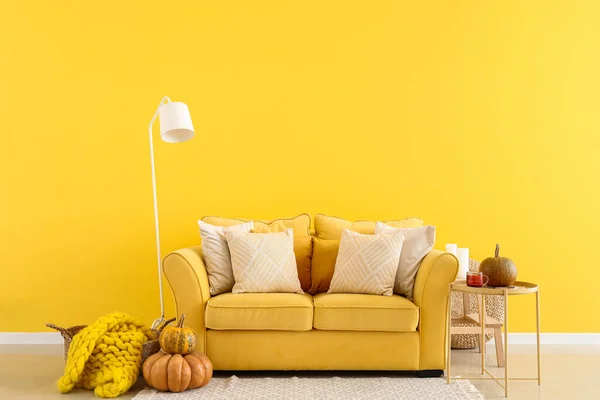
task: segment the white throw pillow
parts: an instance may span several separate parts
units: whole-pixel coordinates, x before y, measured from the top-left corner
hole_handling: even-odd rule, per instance
[[[225,236],[225,232],[230,231],[250,232],[253,228],[253,221],[228,227],[224,227],[212,225],[199,220],[200,233],[202,241],[202,250],[208,276],[210,291],[212,296],[231,291],[235,283],[232,269],[230,253]]]
[[[342,235],[333,275],[328,293],[358,293],[391,296],[393,292],[394,283],[404,239],[404,233],[400,232],[391,234],[375,235],[361,234],[344,229]]]
[[[232,290],[233,293],[266,293],[270,292],[285,293],[289,292],[296,293],[303,293],[299,279],[294,251],[293,229],[288,229],[283,232],[271,233],[248,233],[236,231],[226,231],[225,235],[229,246],[235,283]]]
[[[426,226],[414,228],[393,228],[381,222],[376,222],[375,234],[405,233],[405,238],[397,272],[395,280],[394,292],[398,294],[403,295],[412,301],[414,284],[418,270],[422,260],[434,247],[436,235],[436,228],[433,226]]]

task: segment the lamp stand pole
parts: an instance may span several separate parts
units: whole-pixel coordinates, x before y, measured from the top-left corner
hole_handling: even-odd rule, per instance
[[[156,111],[149,124],[149,133],[150,153],[152,180],[153,197],[154,211],[155,231],[157,258],[157,269],[159,284],[159,292],[161,312],[161,317],[155,320],[152,325],[152,329],[157,328],[165,319],[162,278],[160,242],[159,225],[158,212],[155,167],[153,140],[152,128],[161,107],[165,103],[170,103],[171,101],[169,97],[166,96],[161,99]]]

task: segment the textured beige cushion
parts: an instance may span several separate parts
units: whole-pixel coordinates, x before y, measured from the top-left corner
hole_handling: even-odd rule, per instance
[[[420,264],[423,259],[434,247],[436,235],[436,230],[434,226],[426,226],[414,228],[393,228],[381,222],[377,222],[375,230],[375,234],[405,233],[405,237],[399,262],[399,266],[396,275],[394,287],[394,292],[398,294],[403,295],[412,300],[415,280]]]
[[[293,249],[294,242],[293,235],[293,229],[288,229],[284,232],[270,233],[248,233],[236,231],[229,231],[225,232],[231,255],[233,273],[235,281],[232,291],[234,293],[261,293],[276,292],[283,293],[288,292],[303,293],[299,280],[295,256]]]
[[[309,291],[311,284],[311,277],[312,239],[310,235],[310,229],[311,219],[309,214],[301,214],[292,218],[282,218],[269,221],[261,221],[257,220],[251,221],[233,218],[226,218],[211,216],[206,216],[202,218],[202,222],[217,226],[227,227],[239,225],[249,222],[253,223],[252,231],[259,233],[265,233],[282,232],[290,228],[294,230],[294,249],[299,277],[303,291]],[[232,281],[231,286],[234,286]]]
[[[361,234],[344,229],[342,235],[334,272],[328,293],[354,293],[373,294],[391,296],[393,292],[394,283],[405,233],[400,232],[391,234],[373,235]]]
[[[228,227],[217,226],[198,220],[202,242],[202,250],[208,276],[210,291],[212,296],[231,291],[234,284],[234,280],[229,249],[226,240],[224,232],[231,231],[250,232],[253,228],[253,222],[248,222]]]

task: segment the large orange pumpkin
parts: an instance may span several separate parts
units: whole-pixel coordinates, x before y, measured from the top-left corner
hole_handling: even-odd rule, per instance
[[[165,326],[159,337],[159,342],[161,349],[170,354],[180,354],[184,355],[189,353],[195,348],[196,342],[196,335],[193,329],[183,326],[185,314],[182,314],[177,326]]]
[[[212,364],[208,358],[203,354],[195,352],[186,355],[176,354],[172,355],[165,352],[161,351],[149,357],[144,363],[142,369],[143,375],[148,385],[160,391],[181,392],[185,390],[199,388],[204,386],[212,379],[213,369]]]
[[[516,280],[517,274],[517,269],[513,261],[505,257],[500,257],[499,253],[500,249],[498,244],[496,244],[495,257],[489,257],[482,261],[480,265],[480,272],[489,277],[488,285],[496,287],[507,287],[513,285]]]

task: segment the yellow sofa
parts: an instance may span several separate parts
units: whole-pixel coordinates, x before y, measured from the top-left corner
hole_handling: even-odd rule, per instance
[[[413,302],[397,295],[389,296],[320,293],[315,295],[284,293],[236,294],[226,293],[211,297],[201,246],[173,251],[163,260],[163,270],[173,292],[178,315],[185,313],[187,325],[195,329],[198,337],[197,349],[207,354],[216,370],[394,370],[417,371],[418,376],[440,376],[445,368],[448,284],[455,279],[458,269],[458,261],[453,255],[436,250],[431,251],[423,260],[416,278]]]

